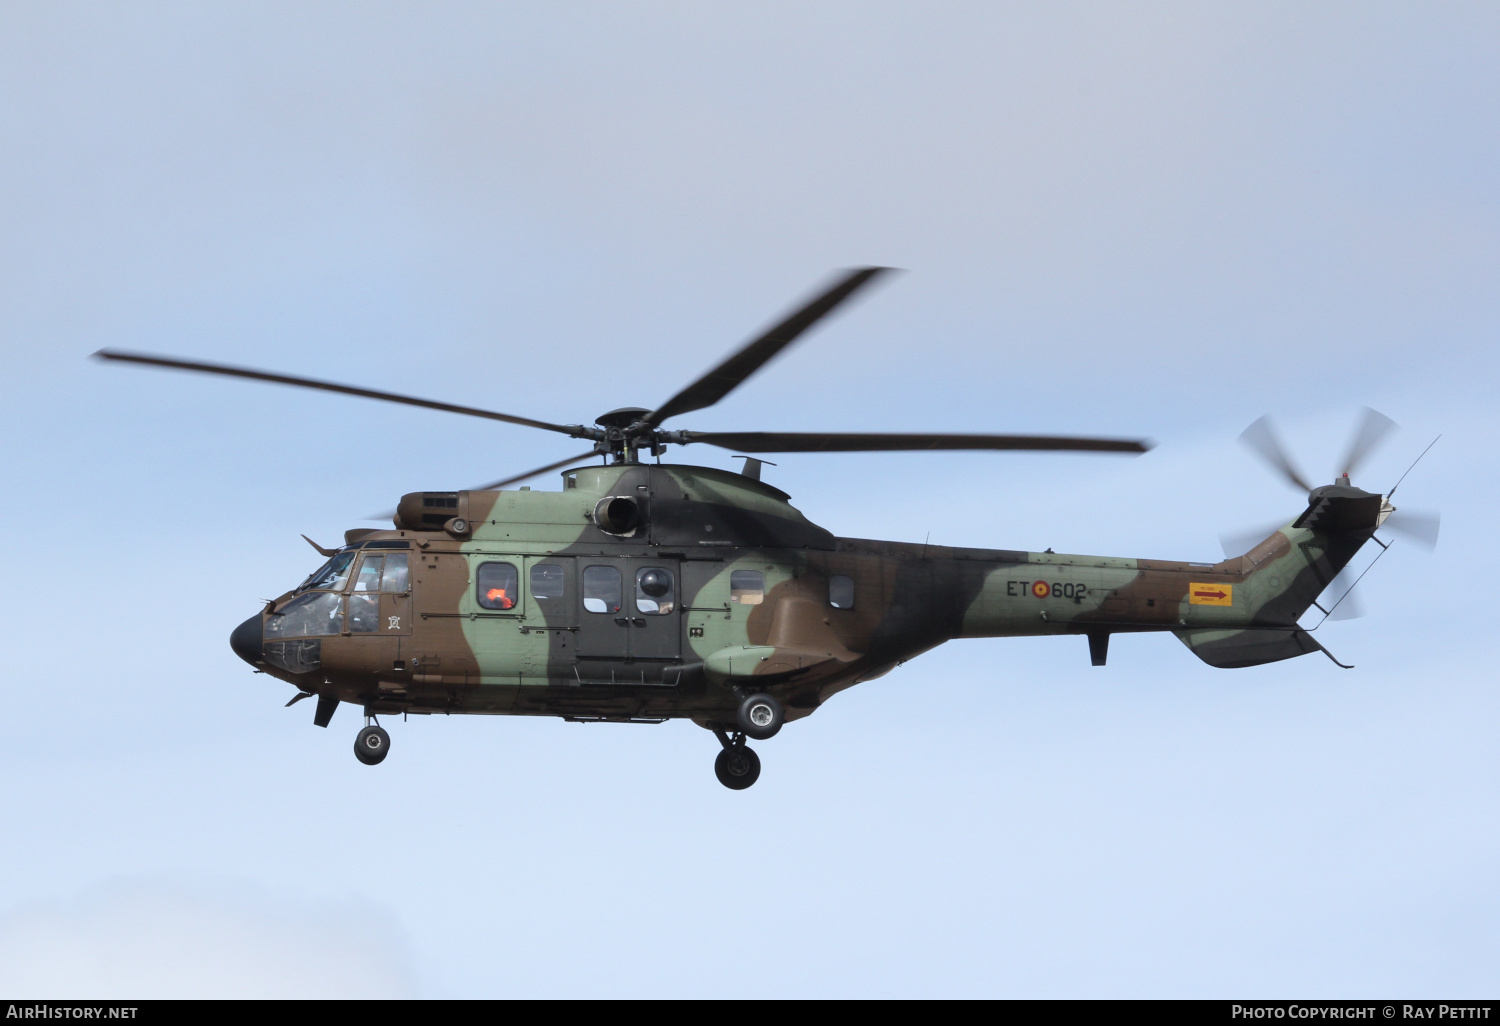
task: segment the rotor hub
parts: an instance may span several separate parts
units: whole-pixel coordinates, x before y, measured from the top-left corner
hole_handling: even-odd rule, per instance
[[[650,414],[650,410],[632,407],[622,407],[603,414],[596,418],[595,423],[608,429],[624,429],[637,423],[643,418]]]

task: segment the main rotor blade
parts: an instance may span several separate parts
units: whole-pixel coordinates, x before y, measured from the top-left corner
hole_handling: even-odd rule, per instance
[[[1382,526],[1407,537],[1429,550],[1435,549],[1440,529],[1440,514],[1433,512],[1398,510],[1390,515]]]
[[[880,451],[995,450],[1120,452],[1138,454],[1150,450],[1152,443],[1141,440],[1018,435],[859,433],[709,432],[683,431],[684,442],[700,442],[747,452],[847,452]]]
[[[1234,531],[1227,531],[1220,534],[1219,539],[1226,558],[1234,558],[1248,553],[1263,541],[1269,538],[1281,528],[1286,521],[1278,521],[1260,527]]]
[[[1271,427],[1270,419],[1268,415],[1261,417],[1251,424],[1240,436],[1240,440],[1259,454],[1295,486],[1306,492],[1312,492],[1312,487],[1293,466]]]
[[[107,349],[101,349],[92,355],[100,359],[229,376],[308,388],[409,405],[500,421],[552,431],[576,437],[588,437],[578,434],[576,428],[486,410],[312,379],[204,362],[181,360],[169,357]]]
[[[560,469],[569,464],[597,455],[597,451],[592,449],[587,452],[560,460],[524,473],[470,489],[470,491],[484,491],[498,489],[542,474],[553,470]]]
[[[1397,428],[1397,424],[1391,419],[1371,408],[1365,406],[1363,419],[1354,436],[1340,469],[1352,479],[1355,475],[1356,469],[1390,432]]]
[[[713,405],[762,367],[783,349],[873,279],[892,269],[881,267],[866,267],[849,271],[839,280],[686,387],[645,418],[646,424],[656,427],[670,417]]]

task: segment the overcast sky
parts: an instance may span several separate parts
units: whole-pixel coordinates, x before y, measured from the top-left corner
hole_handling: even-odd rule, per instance
[[[893,4],[5,4],[0,7],[0,337],[5,377],[2,520],[11,539],[0,749],[0,991],[25,995],[808,996],[1494,996],[1500,978],[1494,598],[1500,231],[1500,9],[1491,4]],[[226,645],[231,628],[318,563],[299,532],[327,545],[408,490],[462,487],[566,456],[576,441],[441,413],[87,361],[103,345],[258,366],[566,422],[663,400],[842,266],[904,267],[720,404],[673,425],[701,430],[942,430],[1151,436],[1159,446],[1141,459],[1037,454],[790,455],[765,474],[816,522],[843,536],[1199,560],[1218,559],[1218,534],[1297,513],[1300,498],[1234,443],[1244,426],[1270,411],[1310,477],[1328,477],[1364,404],[1403,424],[1356,483],[1384,490],[1441,433],[1396,499],[1444,514],[1436,554],[1399,541],[1360,587],[1371,615],[1318,631],[1349,672],[1316,655],[1250,670],[1210,670],[1170,636],[1118,636],[1101,670],[1078,638],[955,642],[848,693],[761,745],[761,782],[738,794],[713,779],[714,738],[690,723],[645,727],[486,717],[394,721],[392,756],[373,770],[352,758],[358,711],[347,706],[321,731],[287,685],[251,674]],[[733,467],[726,453],[674,450],[670,458]]]

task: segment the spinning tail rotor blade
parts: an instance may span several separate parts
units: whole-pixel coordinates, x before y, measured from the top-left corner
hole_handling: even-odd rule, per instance
[[[705,408],[716,403],[767,363],[783,349],[872,280],[892,270],[884,267],[866,267],[849,271],[840,279],[682,390],[645,418],[647,424],[654,427],[673,416]]]
[[[1363,419],[1351,442],[1349,450],[1342,462],[1341,470],[1351,478],[1355,476],[1356,469],[1390,432],[1396,429],[1398,425],[1391,419],[1371,408],[1365,406]]]
[[[1347,566],[1334,577],[1322,594],[1331,611],[1328,620],[1339,621],[1361,618],[1366,614],[1358,595],[1351,590],[1360,576]]]
[[[1328,617],[1329,621],[1341,621],[1357,619],[1368,615],[1357,593],[1349,592],[1332,611]]]
[[[1438,539],[1440,524],[1440,515],[1434,512],[1398,510],[1390,515],[1382,526],[1406,537],[1430,551],[1435,549]]]
[[[1251,424],[1240,436],[1240,440],[1256,452],[1296,487],[1305,492],[1312,492],[1312,487],[1294,467],[1274,432],[1268,415],[1261,417]]]

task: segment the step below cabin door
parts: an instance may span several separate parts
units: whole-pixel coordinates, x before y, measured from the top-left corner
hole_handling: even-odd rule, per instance
[[[682,640],[678,561],[641,558],[577,557],[580,631],[575,675],[582,683],[663,684],[665,668],[680,663]]]

